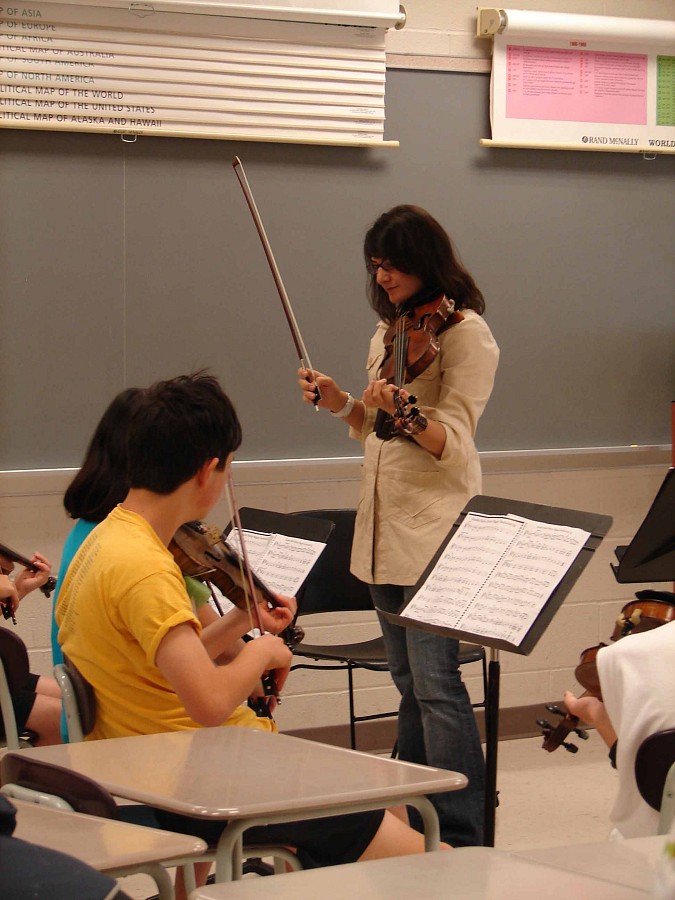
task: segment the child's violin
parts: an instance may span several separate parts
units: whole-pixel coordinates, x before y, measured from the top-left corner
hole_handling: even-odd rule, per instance
[[[41,570],[27,558],[6,546],[0,543],[0,557],[3,557],[13,563],[17,563],[32,572],[37,572]],[[44,584],[39,587],[40,592],[49,599],[56,586],[56,578],[50,576]],[[11,610],[11,606],[7,603],[0,601],[0,608],[5,619],[12,619],[13,624],[17,624],[16,619]],[[9,575],[13,567],[0,566],[0,570],[2,574]]]
[[[582,740],[587,740],[589,736],[587,732],[579,726],[579,718],[573,715],[555,704],[547,704],[545,708],[549,712],[562,718],[556,726],[543,719],[538,719],[537,724],[542,729],[543,749],[552,752],[562,745],[568,752],[577,753],[578,747],[574,744],[565,741],[572,732]],[[575,678],[585,689],[583,696],[593,696],[602,700],[597,665],[597,653],[607,644],[601,643],[595,646],[585,649],[580,655],[580,660],[575,670]]]
[[[23,556],[5,545],[0,543],[0,556],[4,557],[12,562],[17,563],[32,572],[36,572],[40,571],[39,567],[34,564],[31,560]],[[49,599],[56,586],[56,577],[50,576],[44,584],[38,588]],[[3,574],[9,574],[11,570],[7,571],[3,568]]]
[[[650,590],[636,592],[636,599],[625,604],[617,620],[611,639],[614,641],[658,627],[675,619],[675,594],[670,592]],[[588,739],[588,734],[579,725],[579,719],[555,704],[548,704],[545,709],[549,712],[562,718],[556,727],[544,719],[538,719],[537,723],[542,730],[543,742],[543,749],[552,752],[562,745],[569,752],[576,753],[578,749],[576,745],[566,742],[566,737],[573,732],[582,739]],[[586,689],[581,696],[592,696],[602,700],[597,663],[597,653],[607,644],[601,643],[583,651],[578,665],[575,670],[575,678]]]
[[[651,630],[675,619],[675,594],[671,592],[647,589],[636,593],[636,599],[626,603],[617,619],[612,636],[613,641],[630,634]]]
[[[198,521],[181,525],[168,546],[183,574],[213,583],[238,609],[249,610],[249,586],[243,571],[243,561],[238,554],[227,542],[222,532],[215,526]],[[250,599],[251,603],[267,602],[271,608],[280,605],[276,595],[255,573],[251,572],[256,596]],[[289,625],[280,635],[291,649],[304,639],[304,630],[296,625]]]

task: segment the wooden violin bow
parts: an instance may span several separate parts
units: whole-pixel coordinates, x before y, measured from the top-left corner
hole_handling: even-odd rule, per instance
[[[234,527],[237,531],[242,552],[241,557],[243,564],[242,578],[244,578],[248,587],[245,591],[249,618],[253,612],[253,618],[260,635],[266,634],[257,602],[253,574],[249,560],[234,489],[234,485],[231,470],[228,475],[228,498],[231,509],[231,516]],[[261,679],[264,696],[257,699],[257,715],[262,716],[271,716],[271,709],[270,702],[273,698],[279,704],[280,698],[273,671],[263,674]]]
[[[321,398],[320,392],[315,380],[314,371],[287,293],[266,233],[242,163],[239,157],[235,157],[232,164],[245,197],[263,247],[281,302],[301,366],[310,372],[314,385],[315,396],[313,401],[317,412],[319,407],[315,406]]]

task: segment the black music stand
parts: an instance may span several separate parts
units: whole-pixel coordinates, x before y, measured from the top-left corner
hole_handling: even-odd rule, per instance
[[[247,507],[243,507],[239,510],[242,527],[248,530],[269,533],[277,533],[292,537],[326,543],[335,527],[332,522],[322,519],[311,517]]]
[[[484,846],[494,846],[495,826],[495,812],[497,801],[497,770],[500,674],[499,649],[524,655],[531,653],[612,524],[612,517],[582,511],[547,506],[500,498],[478,495],[467,504],[416,585],[417,590],[425,583],[443,552],[469,512],[493,516],[515,515],[541,522],[578,528],[590,532],[590,536],[544,605],[522,641],[515,645],[502,639],[426,623],[401,616],[409,601],[402,606],[397,615],[377,610],[392,623],[406,627],[414,627],[477,644],[490,648],[486,705],[486,778]]]
[[[617,546],[614,552],[620,564],[611,566],[617,581],[621,583],[675,581],[675,468],[670,468],[646,516],[629,546]]]
[[[334,523],[321,519],[248,507],[242,507],[239,511],[242,528],[251,531],[260,532],[266,534],[278,534],[309,541],[326,544],[335,527]],[[230,522],[224,533],[226,537],[234,528]]]

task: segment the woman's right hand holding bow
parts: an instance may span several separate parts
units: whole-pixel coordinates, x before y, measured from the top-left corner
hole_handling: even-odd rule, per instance
[[[315,384],[319,387],[321,398],[316,405],[320,408],[336,411],[340,406],[344,405],[346,394],[331,377],[316,370],[311,371],[305,368],[299,368],[298,373],[299,378],[298,383],[302,392],[304,403],[314,404],[315,390]]]
[[[299,368],[298,372],[299,378],[298,383],[302,392],[302,398],[305,403],[313,404],[322,409],[326,409],[338,418],[342,418],[346,424],[360,430],[363,424],[364,414],[364,407],[362,401],[355,401],[348,392],[342,389],[333,378],[314,369]],[[321,396],[320,400],[314,404],[315,392],[315,384],[319,389]]]

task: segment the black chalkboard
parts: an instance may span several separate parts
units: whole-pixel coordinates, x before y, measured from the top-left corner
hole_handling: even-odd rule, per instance
[[[234,155],[242,158],[313,364],[357,394],[365,382],[365,352],[376,319],[366,303],[361,241],[367,227],[379,213],[402,201],[426,207],[446,226],[487,300],[486,318],[503,350],[496,388],[477,433],[480,451],[669,443],[669,408],[674,377],[673,310],[675,211],[672,189],[675,159],[615,154],[485,149],[477,141],[488,134],[488,76],[390,70],[387,89],[387,136],[401,140],[400,149],[366,149],[151,138],[125,144],[118,136],[5,129],[0,142],[0,422],[0,469],[78,466],[92,430],[106,404],[119,389],[202,367],[212,368],[235,400],[245,429],[239,460],[358,456],[361,448],[327,415],[315,415],[297,396],[295,354],[271,277],[231,165]]]

